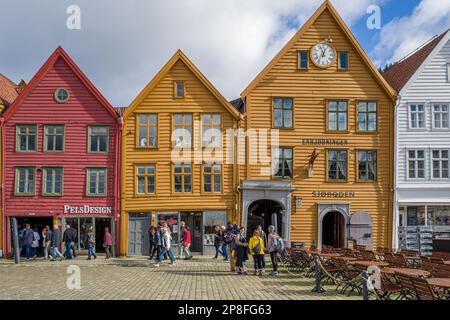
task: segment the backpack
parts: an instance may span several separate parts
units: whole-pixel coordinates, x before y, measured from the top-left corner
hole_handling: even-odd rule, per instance
[[[260,240],[258,240],[258,244],[254,247],[252,249],[252,253],[255,255],[259,255],[261,251]]]
[[[229,231],[225,233],[224,242],[227,244],[231,244],[233,242],[234,238],[233,232]]]
[[[282,238],[278,236],[276,236],[274,240],[274,251],[282,252],[281,251],[283,250],[284,246]]]

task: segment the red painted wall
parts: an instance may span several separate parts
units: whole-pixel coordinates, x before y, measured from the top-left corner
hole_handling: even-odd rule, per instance
[[[62,217],[64,205],[79,206],[88,205],[106,207],[111,207],[115,220],[120,221],[117,217],[118,212],[117,181],[119,173],[119,158],[120,135],[117,135],[119,128],[118,116],[114,116],[97,98],[77,75],[63,58],[58,57],[54,65],[50,67],[43,77],[21,104],[17,106],[14,112],[4,124],[4,214],[9,217],[30,215]],[[42,196],[42,167],[55,166],[64,167],[63,197],[50,197]],[[15,151],[16,124],[38,124],[38,147],[36,153],[19,153]],[[36,195],[31,197],[14,196],[15,182],[15,170],[16,166],[36,166]],[[106,167],[108,171],[107,197],[86,197],[86,169],[90,167]],[[61,153],[43,153],[44,128],[45,124],[65,124],[65,151]],[[87,152],[88,136],[88,125],[109,125],[109,154],[92,154]],[[55,90],[60,87],[68,89],[70,93],[70,100],[64,104],[56,103],[53,97]],[[116,234],[120,231],[116,225]]]

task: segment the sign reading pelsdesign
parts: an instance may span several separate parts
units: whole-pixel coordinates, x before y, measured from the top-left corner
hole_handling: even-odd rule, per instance
[[[112,212],[112,207],[98,207],[86,205],[82,206],[76,206],[64,205],[64,214],[111,214]]]

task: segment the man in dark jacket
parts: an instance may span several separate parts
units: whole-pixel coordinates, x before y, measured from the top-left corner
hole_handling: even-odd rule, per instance
[[[71,228],[69,224],[66,225],[66,229],[64,232],[63,237],[63,241],[65,245],[65,255],[67,259],[73,259],[72,254],[72,247],[74,248],[74,244],[76,239],[76,236],[74,230],[72,229]],[[75,250],[74,250],[74,254],[75,254]]]
[[[51,261],[55,261],[57,255],[59,257],[61,261],[65,258],[59,250],[59,248],[61,244],[61,232],[58,225],[54,225],[54,229],[51,235],[51,254],[52,258]]]
[[[30,258],[31,256],[32,247],[32,244],[34,240],[34,232],[31,228],[29,224],[26,224],[25,227],[24,235],[23,240],[23,244],[25,248],[26,252],[26,258],[27,262]]]

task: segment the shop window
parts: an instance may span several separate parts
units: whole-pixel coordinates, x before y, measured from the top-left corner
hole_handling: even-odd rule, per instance
[[[284,179],[292,179],[293,175],[293,148],[275,148],[273,152],[274,152],[274,177]]]
[[[109,127],[105,126],[88,126],[88,152],[93,153],[107,153],[109,149]]]
[[[347,151],[337,150],[330,150],[327,155],[328,161],[328,181],[347,181],[347,167],[348,169],[347,160]]]
[[[205,164],[203,167],[203,191],[206,193],[221,193],[222,191],[222,165],[218,164]]]
[[[138,135],[138,139],[137,146],[140,148],[157,148],[157,130],[158,118],[157,114],[140,114],[137,116],[138,120],[137,128]]]
[[[174,192],[177,193],[191,193],[192,191],[192,166],[189,164],[176,164],[174,165],[173,165],[174,187]]]
[[[416,105],[416,104],[409,106],[409,128],[412,129],[424,129],[425,127],[425,109],[424,105],[420,104]]]
[[[50,196],[61,196],[63,192],[63,168],[43,168],[43,195]]]
[[[37,125],[16,125],[16,152],[33,152],[37,151]]]
[[[293,129],[293,98],[274,98],[273,103],[273,124],[274,128],[283,129]]]
[[[173,118],[174,128],[172,138],[173,147],[176,148],[188,149],[192,148],[192,114],[174,114]]]
[[[216,148],[221,147],[222,143],[222,125],[221,114],[202,114],[203,137],[203,147],[211,147]]]
[[[307,70],[308,68],[308,51],[299,51],[299,57],[298,55],[299,63],[298,68],[301,70]]]
[[[409,150],[408,153],[408,178],[411,179],[424,179],[425,177],[425,151],[423,150]]]
[[[449,177],[449,150],[432,150],[432,164],[433,178],[436,179],[448,179]]]
[[[16,167],[15,172],[15,195],[35,195],[36,172],[36,169],[33,167]]]
[[[346,101],[328,101],[328,131],[347,131],[348,127],[348,105]]]
[[[428,224],[434,226],[450,226],[450,206],[429,206],[427,207],[428,215]]]
[[[185,94],[185,87],[184,82],[180,81],[176,81],[174,84],[174,92],[175,98],[184,98]]]
[[[46,125],[44,128],[44,151],[47,152],[64,152],[65,129],[64,125]]]
[[[87,171],[87,196],[106,196],[107,192],[107,168],[88,168]]]
[[[363,132],[375,132],[377,129],[377,102],[358,102],[358,131]]]
[[[377,151],[358,151],[358,180],[363,181],[377,181]]]
[[[151,194],[155,194],[155,188],[156,172],[155,165],[137,165],[136,168],[136,176],[137,190],[137,194],[142,195]]]
[[[407,226],[425,226],[425,208],[426,207],[423,206],[419,207],[408,207],[407,210]]]

